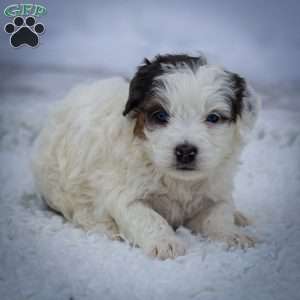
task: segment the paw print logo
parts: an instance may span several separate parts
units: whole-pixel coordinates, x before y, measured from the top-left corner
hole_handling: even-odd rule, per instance
[[[11,34],[10,41],[12,47],[16,48],[23,45],[27,45],[31,47],[35,47],[38,46],[39,40],[39,35],[43,33],[45,29],[44,25],[41,23],[36,23],[34,16],[28,16],[24,22],[24,18],[20,16],[14,17],[13,23],[7,23],[4,28],[6,33]]]

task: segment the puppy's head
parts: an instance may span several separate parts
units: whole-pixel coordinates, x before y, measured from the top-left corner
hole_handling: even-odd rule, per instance
[[[215,171],[218,166],[238,152],[249,129],[251,129],[255,121],[258,109],[258,102],[251,88],[247,86],[245,80],[238,75],[227,71],[220,67],[207,64],[205,58],[185,55],[160,55],[151,61],[145,59],[144,64],[139,67],[130,84],[129,98],[123,114],[135,120],[134,134],[142,140],[146,151],[152,163],[164,173],[182,179],[203,178]]]

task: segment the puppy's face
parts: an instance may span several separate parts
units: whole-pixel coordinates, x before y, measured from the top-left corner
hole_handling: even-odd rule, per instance
[[[251,127],[256,115],[257,109],[256,99],[252,96],[243,79],[237,75],[226,71],[219,67],[207,65],[203,58],[180,55],[169,55],[165,56],[159,56],[152,62],[147,61],[139,69],[131,83],[129,99],[125,109],[124,114],[130,113],[131,117],[136,119],[134,134],[143,140],[143,144],[148,155],[153,164],[163,172],[181,179],[205,178],[215,170],[223,161],[228,159],[240,148],[241,142],[240,135],[245,134],[242,127]]]

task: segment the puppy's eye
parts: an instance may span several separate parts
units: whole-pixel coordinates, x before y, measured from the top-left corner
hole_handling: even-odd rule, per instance
[[[161,111],[157,111],[155,112],[151,115],[151,119],[155,122],[159,124],[166,124],[168,121],[169,117],[168,113],[162,110]]]
[[[216,113],[212,113],[208,115],[206,119],[206,122],[211,123],[216,123],[220,122],[221,118],[222,117],[218,114]]]

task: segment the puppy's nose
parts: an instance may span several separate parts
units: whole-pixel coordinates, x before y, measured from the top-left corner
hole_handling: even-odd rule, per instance
[[[175,154],[178,162],[186,164],[194,161],[198,152],[198,150],[196,146],[190,144],[184,143],[186,144],[181,144],[175,147]]]

